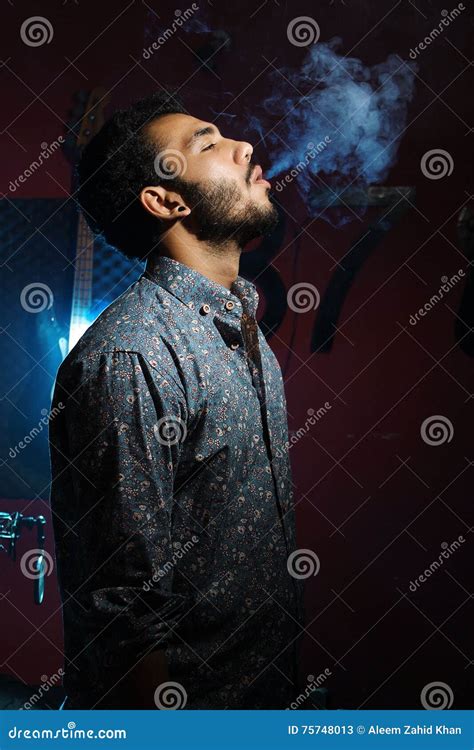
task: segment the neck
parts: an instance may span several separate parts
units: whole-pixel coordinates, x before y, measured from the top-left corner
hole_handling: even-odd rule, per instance
[[[218,247],[192,239],[188,237],[186,243],[178,241],[168,242],[161,244],[156,252],[159,255],[165,255],[192,268],[205,276],[229,289],[238,276],[241,248],[233,241]]]

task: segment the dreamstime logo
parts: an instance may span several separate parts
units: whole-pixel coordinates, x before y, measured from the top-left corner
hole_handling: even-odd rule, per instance
[[[166,149],[157,155],[154,161],[154,168],[157,175],[163,179],[172,179],[183,176],[185,174],[187,167],[187,162],[185,157],[180,151],[172,149]]]
[[[276,457],[280,458],[303,437],[307,434],[311,427],[313,426],[332,408],[330,403],[327,401],[316,411],[312,408],[307,409],[308,416],[303,426],[299,426],[298,430],[290,432],[289,440],[285,441],[281,446],[277,446],[275,453]]]
[[[38,579],[44,575],[48,576],[52,573],[54,566],[53,558],[49,553],[44,550],[38,549],[32,549],[23,554],[20,563],[20,568],[24,576],[32,580]]]
[[[422,174],[428,179],[437,180],[441,179],[452,174],[454,167],[454,162],[452,156],[446,150],[440,149],[432,149],[424,154],[420,162]]]
[[[190,540],[186,541],[183,546],[181,543],[175,542],[176,547],[170,560],[163,564],[153,575],[150,579],[144,583],[142,587],[145,592],[150,591],[154,584],[158,582],[162,578],[172,571],[176,563],[184,557],[195,544],[199,542],[199,537],[193,535]]]
[[[319,26],[315,20],[307,15],[294,18],[288,25],[287,30],[287,38],[293,45],[301,47],[317,43],[320,36],[320,30]]]
[[[329,668],[327,668],[317,676],[311,674],[307,675],[307,684],[304,691],[298,695],[292,703],[285,710],[295,710],[299,708],[301,704],[303,704],[311,694],[325,682],[327,678],[333,674]]]
[[[199,7],[194,1],[189,9],[188,7],[183,13],[180,9],[175,9],[175,18],[170,27],[166,28],[162,33],[149,47],[144,49],[142,55],[145,60],[150,59],[154,52],[164,45],[173,35],[193,14]]]
[[[320,569],[320,560],[314,551],[309,549],[297,549],[289,555],[287,563],[287,569],[291,576],[298,579],[304,579],[318,574]]]
[[[299,162],[282,178],[275,183],[275,189],[280,192],[297,177],[298,177],[300,173],[306,169],[310,161],[314,159],[318,155],[325,150],[331,141],[330,136],[325,136],[325,138],[315,145],[312,141],[307,144],[307,151],[304,157],[304,159]]]
[[[38,313],[51,308],[54,300],[53,293],[49,286],[41,282],[33,282],[24,287],[20,295],[20,302],[23,309],[28,312],[34,313]]]
[[[442,710],[451,708],[454,698],[453,692],[450,686],[443,682],[433,682],[426,685],[422,690],[420,697],[422,706],[427,710]]]
[[[424,307],[419,309],[416,313],[411,315],[409,321],[410,325],[415,326],[421,317],[425,317],[426,315],[437,303],[441,301],[444,297],[461,279],[465,277],[464,269],[459,269],[457,273],[453,274],[450,279],[445,275],[441,276],[442,285],[436,293],[432,295],[429,301],[425,303]]]
[[[30,710],[34,708],[36,703],[42,698],[44,694],[48,692],[51,687],[55,687],[65,673],[63,669],[59,667],[58,672],[49,677],[46,675],[41,675],[41,684],[36,692],[32,694],[28,701],[21,706],[19,710]]]
[[[154,425],[153,430],[156,438],[161,445],[173,445],[183,441],[186,437],[187,431],[185,423],[180,418],[173,416],[165,416],[160,418],[156,425]]]
[[[295,312],[305,312],[318,308],[320,301],[320,295],[316,287],[308,282],[300,282],[291,286],[287,294],[287,303],[291,310]]]
[[[409,589],[413,592],[416,592],[418,588],[442,566],[445,560],[449,559],[461,546],[466,541],[463,535],[459,535],[457,539],[450,543],[446,542],[442,542],[441,545],[442,552],[438,555],[438,559],[432,561],[428,568],[414,580],[410,581]]]
[[[52,40],[54,33],[52,24],[47,18],[40,16],[34,16],[25,20],[21,25],[20,34],[21,39],[27,46],[36,47],[41,46],[45,44],[49,44]]]
[[[423,52],[444,30],[447,27],[460,15],[460,13],[466,9],[463,3],[461,1],[456,8],[449,12],[449,11],[445,9],[441,11],[442,20],[439,22],[438,27],[433,28],[431,32],[414,48],[411,48],[409,55],[411,59],[415,60],[422,50]]]
[[[159,685],[154,694],[154,700],[157,707],[162,710],[175,710],[183,708],[187,702],[187,693],[184,687],[179,682],[168,681]]]
[[[18,454],[32,442],[35,437],[43,431],[43,427],[48,425],[49,423],[65,406],[63,402],[58,402],[57,408],[56,406],[49,412],[44,408],[41,410],[42,416],[37,426],[33,427],[27,435],[14,446],[10,448],[9,453],[10,458],[15,458]]]
[[[11,180],[9,186],[9,190],[14,193],[20,186],[23,183],[38,170],[48,158],[57,151],[66,140],[60,135],[56,140],[49,144],[46,142],[41,142],[41,150],[38,157],[28,165],[28,166],[15,180]]]
[[[422,424],[420,430],[421,436],[424,442],[432,446],[438,446],[451,441],[454,433],[454,428],[452,423],[448,418],[441,415],[434,415],[425,419]]]
[[[123,740],[127,739],[127,731],[124,729],[116,729],[112,728],[102,729],[100,728],[95,730],[78,727],[75,721],[68,721],[66,725],[58,729],[44,727],[25,730],[14,725],[8,732],[9,739],[24,739],[53,740],[59,737],[62,739],[75,739],[79,740],[90,739],[105,739],[109,740],[118,739]],[[37,722],[34,723],[38,726]]]

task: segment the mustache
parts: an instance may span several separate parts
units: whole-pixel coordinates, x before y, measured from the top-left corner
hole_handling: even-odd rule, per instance
[[[257,165],[256,163],[250,162],[248,165],[247,174],[245,178],[246,183],[249,185],[251,181],[251,177]]]

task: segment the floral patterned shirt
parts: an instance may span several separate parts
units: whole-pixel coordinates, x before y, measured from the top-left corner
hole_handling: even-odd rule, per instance
[[[100,314],[65,359],[57,375],[49,430],[52,477],[51,500],[65,635],[67,708],[105,708],[114,685],[144,656],[155,648],[165,648],[170,676],[182,708],[278,709],[287,707],[297,695],[296,665],[303,620],[301,579],[290,573],[289,556],[295,549],[295,525],[284,390],[280,367],[255,318],[259,297],[255,285],[238,275],[230,290],[166,255],[152,257],[138,280]]]

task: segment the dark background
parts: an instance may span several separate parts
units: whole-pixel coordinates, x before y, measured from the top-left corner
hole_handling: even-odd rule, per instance
[[[472,623],[468,562],[472,543],[472,334],[472,216],[469,206],[472,196],[472,79],[469,58],[474,33],[469,8],[417,58],[416,86],[396,161],[383,185],[413,187],[409,201],[402,197],[390,206],[376,206],[336,227],[306,208],[295,183],[275,195],[281,214],[280,234],[270,243],[252,243],[244,257],[241,271],[256,282],[262,297],[258,316],[284,371],[291,436],[299,546],[318,554],[320,571],[306,580],[307,635],[304,643],[302,676],[332,671],[326,685],[333,708],[420,708],[420,691],[431,682],[445,682],[454,694],[453,708],[469,708],[472,702]],[[71,193],[71,163],[59,150],[15,192],[8,187],[39,154],[42,142],[51,143],[68,132],[75,91],[102,86],[111,93],[107,113],[163,86],[178,90],[190,114],[216,123],[224,135],[248,140],[255,146],[254,161],[270,166],[267,140],[250,123],[268,93],[273,70],[301,64],[306,51],[288,43],[286,29],[291,19],[305,14],[318,20],[322,42],[341,36],[341,51],[372,65],[397,52],[403,59],[439,23],[441,11],[454,6],[439,2],[371,0],[362,1],[201,3],[195,16],[208,26],[179,31],[147,61],[141,53],[172,22],[177,7],[168,2],[28,2],[3,3],[1,83],[3,94],[1,137],[2,188],[0,239],[2,293],[0,511],[46,515],[47,550],[54,555],[49,509],[49,463],[45,431],[12,460],[8,451],[37,424],[49,398],[59,360],[54,344],[59,329],[40,325],[37,316],[22,309],[18,296],[27,283],[43,282],[53,290],[57,325],[67,330],[73,277],[77,212]],[[62,632],[55,572],[48,577],[44,604],[33,604],[31,582],[20,573],[20,556],[37,545],[33,531],[23,531],[15,563],[0,549],[1,623],[0,672],[34,685],[62,667]],[[109,248],[97,247],[93,299],[98,312],[133,281],[140,271]],[[313,333],[324,330],[321,309],[295,313],[286,303],[286,293],[298,282],[316,286],[329,317],[330,344],[314,352]],[[35,48],[22,44],[20,24],[32,15],[46,15],[55,29],[51,43]],[[449,152],[455,165],[451,175],[438,180],[426,179],[419,166],[423,154],[436,147]],[[453,424],[452,440],[429,446],[419,433],[424,420],[438,414]],[[460,268],[467,274],[415,327],[409,324],[410,317]],[[408,587],[460,534],[466,541],[415,593]],[[351,244],[362,249],[371,224],[378,221],[375,241],[352,274],[347,263]],[[352,277],[335,318],[334,274]],[[317,412],[327,401],[331,408],[302,436],[297,436],[311,409]],[[266,118],[264,129],[284,127]]]

